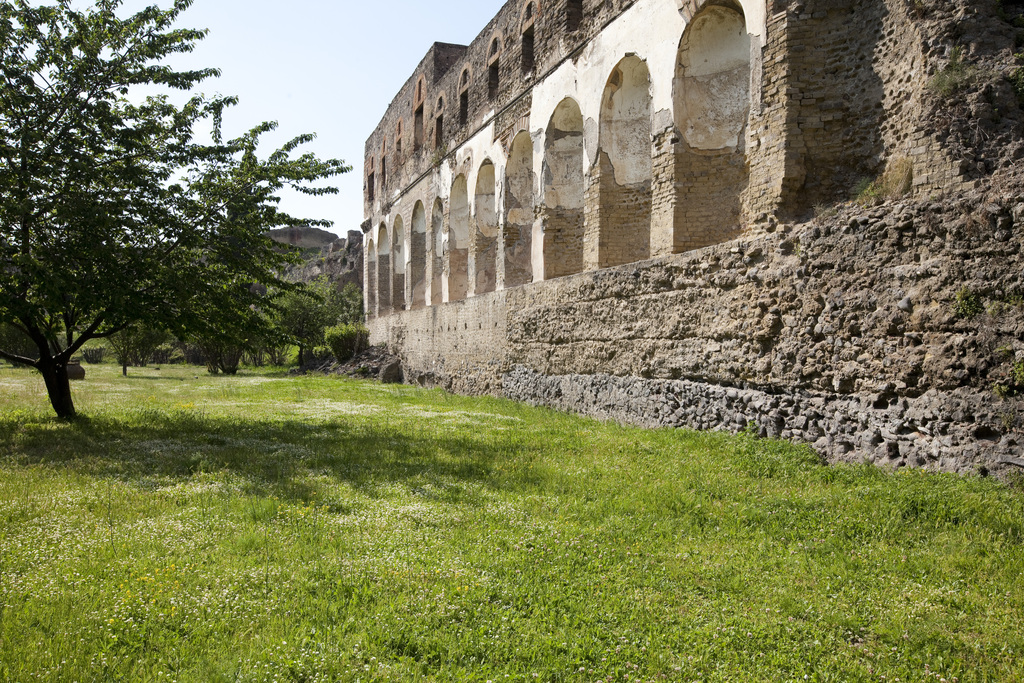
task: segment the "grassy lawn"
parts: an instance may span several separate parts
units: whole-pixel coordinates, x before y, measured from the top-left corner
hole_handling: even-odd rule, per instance
[[[822,466],[808,450],[754,438],[612,426],[502,401],[334,379],[256,375],[214,378],[195,368],[134,369],[126,380],[114,366],[88,366],[89,379],[74,386],[82,420],[70,425],[52,420],[39,379],[28,370],[0,369],[0,681],[1024,681],[1024,497],[1020,489],[988,480]]]

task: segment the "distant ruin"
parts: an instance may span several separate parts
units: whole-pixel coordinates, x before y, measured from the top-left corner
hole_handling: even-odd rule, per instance
[[[470,46],[436,43],[406,82],[365,146],[364,295],[372,337],[402,357],[407,377],[465,392],[498,394],[639,424],[742,429],[807,441],[832,460],[859,460],[962,471],[1006,469],[1022,456],[1020,401],[1012,370],[1024,357],[1022,230],[1024,199],[1015,169],[1023,158],[1020,104],[1012,86],[1018,3],[887,0],[782,2],[758,0],[510,0]],[[842,204],[860,183],[890,203]],[[984,303],[976,315],[957,314],[956,301],[966,290]],[[955,98],[940,95],[935,78],[956,68]]]
[[[335,234],[316,228],[295,226],[271,231],[268,235],[275,241],[302,250],[304,258],[302,263],[289,267],[284,274],[285,279],[300,282],[309,282],[321,276],[326,277],[340,289],[350,283],[362,288],[363,284],[363,244],[362,233],[358,231],[349,231],[346,238],[338,238]]]

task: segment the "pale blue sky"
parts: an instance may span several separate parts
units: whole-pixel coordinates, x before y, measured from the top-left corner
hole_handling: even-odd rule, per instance
[[[309,147],[321,157],[341,158],[354,169],[336,180],[340,195],[317,198],[287,196],[284,208],[301,217],[334,220],[332,231],[342,236],[362,223],[362,154],[365,140],[379,122],[391,100],[435,41],[467,44],[486,26],[505,0],[446,0],[442,2],[403,0],[352,1],[294,0],[285,3],[266,0],[197,0],[178,23],[182,27],[210,29],[209,35],[182,64],[221,68],[222,78],[206,82],[204,92],[239,95],[240,105],[229,112],[225,122],[228,134],[238,133],[263,120],[276,120],[281,124],[275,142],[282,142],[300,133],[315,132],[319,138]],[[170,0],[127,0],[123,9],[132,12],[154,1],[165,8]]]

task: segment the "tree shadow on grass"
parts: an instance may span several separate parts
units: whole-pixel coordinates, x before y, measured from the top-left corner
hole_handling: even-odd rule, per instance
[[[431,495],[455,503],[473,503],[479,489],[507,490],[537,487],[544,476],[534,466],[540,449],[502,431],[436,431],[395,427],[384,420],[374,421],[338,419],[316,423],[294,419],[259,420],[202,416],[183,412],[170,414],[157,412],[127,421],[109,417],[81,418],[69,424],[53,420],[0,419],[0,456],[24,466],[52,467],[98,478],[113,478],[147,487],[160,487],[186,482],[203,473],[228,472],[245,479],[249,493],[306,501],[315,493],[315,477],[345,483],[371,497],[381,496],[386,488],[397,483],[418,491],[430,484]]]

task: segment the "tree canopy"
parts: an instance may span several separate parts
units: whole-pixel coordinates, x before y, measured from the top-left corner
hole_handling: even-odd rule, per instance
[[[277,275],[289,257],[264,234],[271,228],[288,225],[330,225],[330,221],[298,219],[279,207],[279,193],[285,186],[313,195],[337,192],[316,183],[349,170],[341,160],[324,160],[298,150],[314,136],[300,135],[265,158],[260,157],[260,138],[277,126],[265,121],[236,139],[224,139],[221,121],[235,98],[194,94],[197,85],[219,73],[214,69],[177,71],[165,59],[192,50],[207,32],[174,27],[191,0],[175,0],[171,9],[151,7],[124,18],[117,15],[123,0],[100,0],[81,12],[65,0],[54,6],[32,7],[24,0],[0,3],[0,295],[0,323],[14,325],[39,349],[38,360],[0,347],[0,358],[35,366],[43,375],[54,411],[63,418],[76,415],[65,370],[70,359],[89,338],[106,337],[137,322],[184,333],[241,340],[266,321],[265,309],[274,305],[266,293],[290,289]],[[140,85],[187,93],[184,104],[175,104],[169,94],[136,97]],[[209,125],[208,140],[200,128]]]

